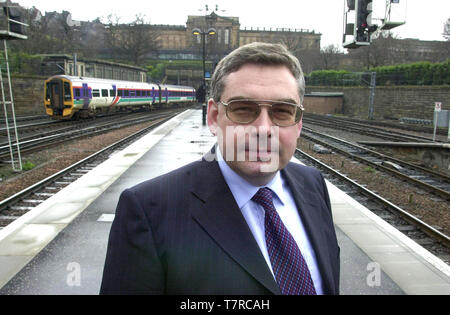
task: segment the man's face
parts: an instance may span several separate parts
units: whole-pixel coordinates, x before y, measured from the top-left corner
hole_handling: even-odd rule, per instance
[[[293,126],[285,127],[279,127],[274,124],[269,116],[268,106],[262,106],[260,114],[256,120],[251,123],[243,125],[232,122],[227,116],[225,106],[220,103],[216,103],[211,99],[208,104],[208,124],[212,133],[217,135],[220,149],[224,158],[232,169],[242,177],[252,184],[259,186],[267,184],[273,177],[277,171],[283,169],[288,163],[295,151],[297,139],[300,135],[302,125],[301,121]],[[300,100],[296,80],[287,67],[275,65],[264,65],[248,64],[243,66],[237,71],[228,75],[225,82],[225,87],[221,97],[221,101],[227,103],[231,100],[240,99],[283,101],[299,104]]]

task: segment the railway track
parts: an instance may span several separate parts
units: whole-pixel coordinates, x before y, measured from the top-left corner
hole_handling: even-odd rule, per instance
[[[432,170],[416,165],[382,154],[359,145],[325,134],[313,130],[309,128],[303,128],[302,133],[302,137],[326,147],[347,157],[397,177],[431,193],[447,201],[450,200],[450,177],[444,174],[432,171]]]
[[[372,136],[383,139],[395,142],[432,142],[432,136],[427,137],[400,132],[372,126],[368,129],[367,124],[337,119],[328,116],[310,115],[306,115],[303,119],[304,124],[319,125],[325,127],[331,128],[337,130],[343,130],[356,133],[361,134]]]
[[[11,223],[26,213],[30,211],[38,205],[100,164],[116,151],[120,151],[125,147],[158,126],[177,115],[173,113],[169,115],[153,117],[154,123],[150,126],[135,133],[111,145],[68,167],[12,196],[0,202],[0,229]]]
[[[301,161],[307,165],[312,166],[320,170],[326,179],[351,196],[370,210],[422,246],[450,265],[450,237],[444,234],[438,230],[385,199],[330,167],[322,162],[302,151],[297,149],[295,156]]]
[[[69,125],[65,124],[55,129],[46,130],[27,136],[20,137],[19,145],[22,153],[29,153],[56,144],[82,137],[89,136],[132,125],[137,124],[158,118],[162,118],[168,115],[172,115],[172,111],[169,112],[155,113],[154,112],[145,114],[141,113],[136,114],[123,117],[123,116],[106,118],[99,120],[82,121],[77,123],[71,122]],[[7,161],[10,157],[10,150],[8,142],[0,143],[0,161]]]
[[[351,122],[360,124],[374,126],[384,128],[391,128],[404,130],[410,132],[414,132],[427,134],[430,136],[427,138],[431,139],[434,131],[434,127],[427,125],[422,125],[402,123],[401,121],[393,121],[391,122],[375,120],[367,120],[354,118],[333,116],[326,116],[326,120],[331,120],[342,123],[347,123]],[[324,116],[319,114],[307,113],[306,116],[320,119],[324,119]],[[443,128],[437,128],[437,134],[447,136],[448,132]]]

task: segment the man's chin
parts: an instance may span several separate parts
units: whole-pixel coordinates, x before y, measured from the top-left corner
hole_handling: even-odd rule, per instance
[[[260,177],[264,177],[269,176],[275,173],[279,170],[279,163],[273,163],[273,159],[269,161],[240,161],[229,163],[232,168],[240,175],[242,176],[255,178]]]

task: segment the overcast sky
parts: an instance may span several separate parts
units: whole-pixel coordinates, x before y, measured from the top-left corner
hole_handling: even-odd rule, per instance
[[[209,6],[210,11],[218,6],[217,14],[225,16],[238,16],[242,28],[247,27],[278,27],[314,30],[322,35],[321,47],[331,44],[342,46],[344,0],[217,0],[213,1],[201,0],[172,0],[154,1],[132,0],[121,1],[117,0],[79,0],[75,1],[35,0],[14,0],[23,6],[28,7],[36,6],[43,14],[47,11],[54,11],[61,12],[65,10],[71,12],[73,20],[91,21],[98,17],[104,18],[111,13],[121,17],[120,21],[124,23],[129,22],[138,14],[143,14],[149,23],[156,24],[185,25],[188,15],[200,15],[205,14],[205,5]],[[415,38],[423,40],[444,40],[442,35],[445,21],[450,17],[450,0],[400,0],[399,5],[393,5],[392,18],[397,21],[406,21],[405,25],[396,28],[392,31],[401,38]],[[374,17],[383,19],[385,14],[384,6],[387,0],[374,0]],[[375,20],[376,24],[382,23]]]

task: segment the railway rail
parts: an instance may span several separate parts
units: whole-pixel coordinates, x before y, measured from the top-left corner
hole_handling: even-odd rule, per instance
[[[78,162],[62,170],[0,202],[0,229],[11,223],[53,195],[109,158],[109,156],[115,152],[120,150],[158,126],[170,119],[176,114],[173,113],[169,115],[153,117],[154,123],[150,126],[135,133],[121,140],[116,142]]]
[[[362,123],[339,119],[333,118],[335,117],[306,114],[303,119],[303,123],[306,124],[318,125],[331,128],[333,129],[344,130],[351,132],[355,132],[391,141],[398,142],[433,142],[432,136],[428,137],[424,136],[414,135],[407,133],[397,131],[389,130],[372,126],[368,128],[366,123]]]
[[[127,116],[109,117],[105,117],[105,119],[94,119],[87,122],[80,122],[76,123],[72,122],[63,122],[62,125],[56,124],[57,128],[39,132],[26,136],[20,138],[20,144],[21,152],[26,153],[32,152],[43,148],[49,146],[81,137],[90,136],[100,133],[148,121],[160,117],[171,115],[172,111],[159,113],[154,112],[145,114],[141,113]],[[0,160],[6,161],[10,156],[9,145],[6,141],[0,144]]]
[[[295,155],[298,159],[307,165],[313,166],[321,171],[328,180],[364,205],[370,210],[377,215],[437,256],[450,265],[450,237],[448,236],[382,197],[359,184],[322,162],[302,151],[297,149]]]
[[[434,126],[424,125],[410,124],[399,121],[391,121],[393,122],[374,120],[367,120],[354,118],[334,116],[326,115],[328,121],[329,119],[343,123],[353,122],[365,125],[369,125],[374,126],[385,128],[392,128],[404,130],[410,132],[416,132],[421,133],[428,134],[431,140],[432,135],[434,132]],[[447,136],[448,132],[445,128],[439,128],[436,130],[437,134]],[[324,115],[309,113],[307,113],[306,116],[311,117],[316,117],[320,118]]]
[[[445,200],[450,200],[450,177],[444,174],[385,155],[356,144],[325,134],[313,130],[309,128],[303,128],[302,133],[302,137],[331,149],[352,159],[375,168],[384,172],[388,173],[436,195]],[[386,161],[389,161],[396,164],[387,164]]]

